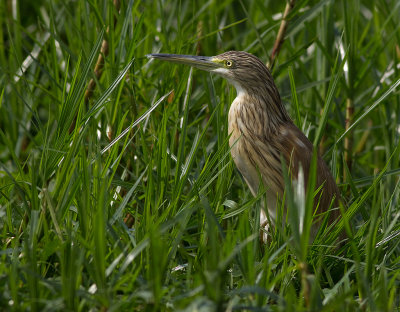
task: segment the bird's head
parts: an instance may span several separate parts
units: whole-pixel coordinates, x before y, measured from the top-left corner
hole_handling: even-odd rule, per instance
[[[275,85],[269,71],[262,61],[253,55],[242,51],[229,51],[216,56],[209,57],[203,56],[182,55],[174,54],[148,54],[147,58],[153,58],[171,62],[193,66],[199,69],[218,74],[234,85],[238,93],[244,92],[253,94],[258,88],[258,90],[267,88],[277,92]]]

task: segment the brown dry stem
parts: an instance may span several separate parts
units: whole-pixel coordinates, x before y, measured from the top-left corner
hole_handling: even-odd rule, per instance
[[[94,72],[96,79],[92,78],[89,82],[88,86],[85,92],[84,100],[87,107],[91,98],[94,92],[96,85],[96,80],[100,79],[104,71],[105,59],[109,52],[109,44],[107,38],[103,40],[100,52],[95,65]],[[72,133],[75,128],[77,115],[75,115],[74,119],[69,129],[69,133]],[[120,0],[113,0],[114,7],[118,13],[120,9]],[[114,16],[114,28],[118,19]],[[109,32],[109,27],[107,27],[106,34],[110,33]]]
[[[345,138],[344,143],[344,156],[346,164],[350,172],[351,169],[352,163],[353,138],[353,133],[351,130]],[[354,112],[354,107],[353,102],[349,97],[346,102],[346,115],[345,126],[346,132],[352,124]],[[343,172],[344,181],[347,181],[347,172],[345,169]]]
[[[282,45],[284,41],[288,23],[287,17],[294,7],[296,0],[288,0],[285,9],[280,26],[273,48],[272,52],[270,56],[269,63],[267,63],[267,67],[268,67],[272,70],[275,63],[276,59],[279,54]]]

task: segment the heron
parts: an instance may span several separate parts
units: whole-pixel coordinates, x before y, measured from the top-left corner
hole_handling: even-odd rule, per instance
[[[267,208],[261,209],[260,216],[260,224],[265,227],[268,220],[275,222],[277,215],[277,206],[284,195],[285,185],[282,162],[282,158],[294,180],[298,179],[301,166],[303,173],[304,185],[307,186],[310,166],[313,156],[313,145],[306,136],[293,122],[282,103],[280,95],[269,70],[260,59],[249,53],[241,51],[230,51],[214,56],[202,56],[171,54],[147,54],[148,58],[188,65],[206,71],[220,75],[236,88],[237,95],[230,107],[228,115],[228,126],[230,150],[234,163],[246,182],[252,194],[256,196],[261,186],[265,187]],[[328,167],[318,154],[316,161],[316,187],[319,191],[314,200],[314,206],[319,214],[329,213],[328,223],[336,222],[340,216],[340,209],[330,209],[339,206],[340,194],[335,181]],[[312,232],[316,232],[321,221],[313,223]]]

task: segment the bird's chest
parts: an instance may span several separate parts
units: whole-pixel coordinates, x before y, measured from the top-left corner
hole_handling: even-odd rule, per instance
[[[240,163],[241,151],[243,148],[243,139],[242,137],[243,133],[242,120],[241,122],[242,117],[241,113],[242,105],[241,101],[237,97],[231,105],[228,116],[228,132],[230,136],[229,140],[229,144],[231,148],[231,153],[234,160],[237,166],[239,167],[238,160]]]
[[[268,179],[262,172],[265,164],[261,163],[259,155],[255,155],[260,152],[255,150],[251,137],[256,130],[258,120],[252,120],[252,123],[248,123],[248,120],[242,120],[245,119],[252,118],[254,112],[249,112],[249,108],[244,106],[237,98],[232,104],[229,111],[228,119],[230,139],[229,143],[231,148],[231,154],[236,166],[242,175],[249,187],[253,195],[256,196],[260,182],[260,177],[264,178],[264,185],[268,187]],[[268,213],[273,220],[275,219],[276,195],[274,191],[268,190],[267,193],[267,206],[269,211]],[[266,220],[265,212],[262,212],[260,223],[262,225]]]
[[[236,98],[230,108],[228,118],[228,132],[230,136],[229,140],[229,144],[231,148],[231,154],[236,166],[245,179],[253,194],[257,193],[257,188],[259,181],[257,170],[251,160],[250,150],[247,141],[250,134],[248,133],[249,129],[244,120],[245,109],[240,99]]]

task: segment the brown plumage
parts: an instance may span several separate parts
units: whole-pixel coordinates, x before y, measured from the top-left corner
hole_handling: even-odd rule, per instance
[[[313,145],[303,133],[295,126],[281,102],[280,96],[269,70],[258,58],[246,52],[231,51],[212,57],[206,57],[164,54],[152,54],[148,56],[173,62],[186,64],[221,75],[234,85],[237,91],[237,96],[231,105],[228,118],[231,152],[234,161],[249,187],[253,195],[257,194],[260,182],[260,174],[263,183],[266,188],[268,214],[274,222],[277,199],[282,198],[284,190],[284,181],[282,171],[282,158],[290,167],[291,176],[296,180],[300,164],[303,168],[306,186],[308,179],[308,174],[312,157]],[[331,207],[332,199],[334,202],[332,207],[337,207],[340,196],[337,186],[328,168],[322,159],[318,156],[317,163],[317,188],[322,185],[324,186],[316,197],[315,206],[319,203],[318,212],[325,212]],[[336,221],[340,214],[338,209],[330,211],[330,222]],[[266,217],[263,213],[261,223],[265,223]]]

